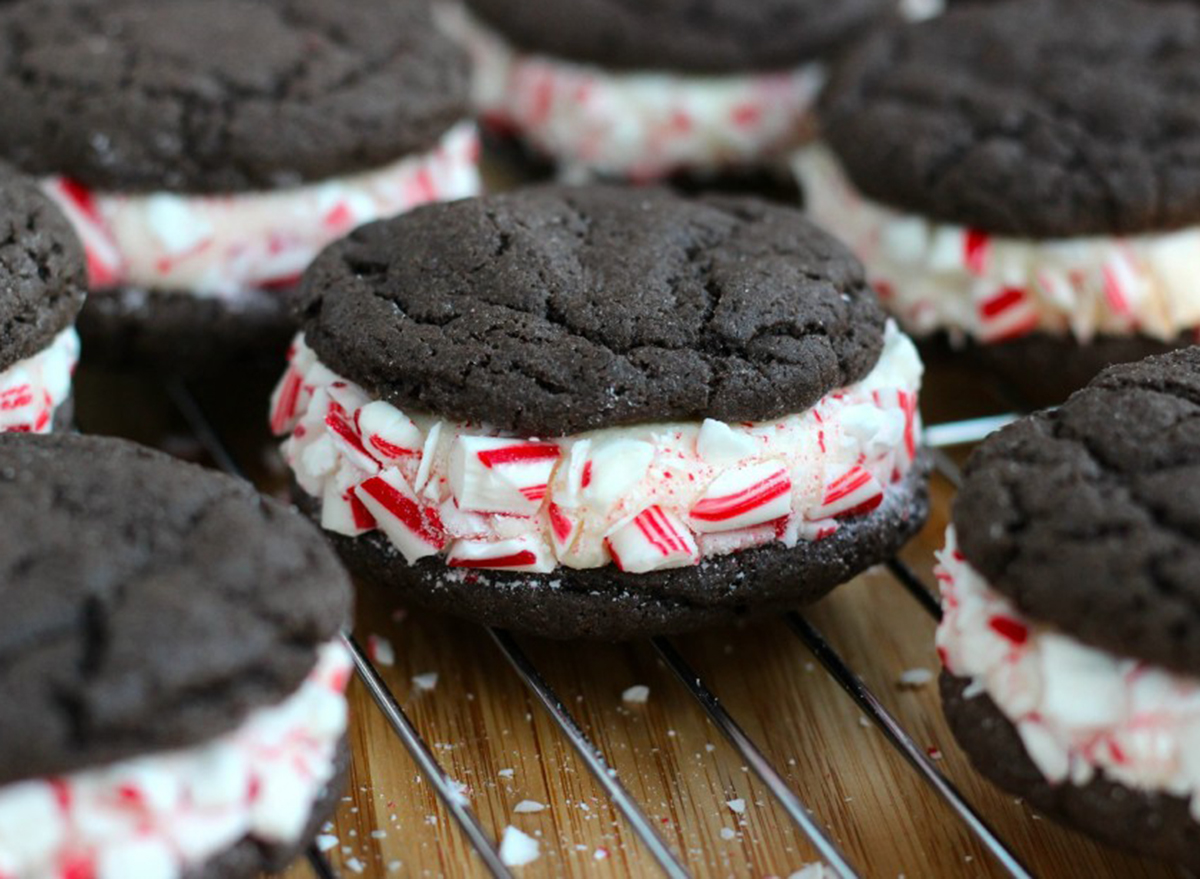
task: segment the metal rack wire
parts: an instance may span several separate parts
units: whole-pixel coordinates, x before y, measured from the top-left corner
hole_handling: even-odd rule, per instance
[[[870,719],[923,782],[948,805],[955,816],[1011,877],[1029,879],[1034,875],[958,791],[886,707],[809,620],[800,611],[784,615],[784,622],[838,685]],[[814,847],[835,875],[844,879],[856,879],[861,875],[825,830],[822,823],[681,654],[668,638],[653,638],[652,647]],[[649,817],[620,781],[616,773],[512,635],[504,630],[490,629],[492,640],[583,761],[666,876],[678,879],[692,875],[681,857],[666,843]],[[350,634],[344,636],[353,656],[357,673],[393,731],[454,819],[488,872],[495,877],[513,876],[500,859],[498,848],[397,701],[370,658]],[[938,474],[957,488],[961,475],[945,448],[977,442],[1015,417],[1004,415],[928,426],[922,436]],[[179,380],[165,382],[168,397],[217,466],[235,476],[245,474],[191,390]],[[936,596],[904,562],[895,557],[885,564],[896,584],[908,592],[926,613],[938,620],[942,614]],[[318,879],[336,879],[337,874],[323,854],[313,847],[307,855]]]

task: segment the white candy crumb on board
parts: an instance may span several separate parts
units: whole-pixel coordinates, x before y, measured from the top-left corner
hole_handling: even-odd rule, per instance
[[[899,685],[904,688],[910,688],[914,689],[922,687],[929,683],[933,680],[934,676],[933,672],[927,669],[921,668],[912,668],[902,672],[898,680]]]
[[[804,866],[799,870],[792,873],[787,879],[826,879],[826,877],[832,878],[832,873],[826,869],[822,863],[816,862]]]
[[[636,685],[628,688],[622,694],[622,700],[627,703],[632,704],[643,704],[647,702],[650,690],[648,686],[642,685]]]
[[[348,869],[357,874],[362,874],[365,870],[365,864],[359,859],[355,857],[351,857],[345,861],[345,865]]]
[[[457,781],[453,779],[448,779],[451,789],[452,799],[459,805],[465,806],[469,804],[468,787],[465,783]]]
[[[609,854],[607,849],[602,847],[598,847],[595,851],[593,856],[595,860],[599,861],[607,858]]]
[[[368,636],[368,653],[371,659],[378,664],[387,667],[395,666],[395,651],[391,642],[385,637],[373,634]]]
[[[720,831],[720,835],[723,840],[731,840],[736,837],[736,832],[732,828],[722,827]]]
[[[530,800],[522,800],[512,809],[516,813],[532,813],[539,812],[547,808],[544,804]]]
[[[413,684],[419,689],[423,691],[431,691],[436,688],[439,676],[437,672],[431,672],[417,675],[412,678]]]
[[[739,798],[727,801],[727,806],[734,812],[740,815],[745,813],[745,803],[744,799]]]
[[[539,842],[511,825],[506,827],[502,837],[499,853],[502,863],[508,866],[521,866],[532,862],[539,857]]]
[[[315,842],[320,852],[326,852],[337,846],[339,842],[338,837],[328,834],[322,834],[315,837]]]
[[[510,768],[505,768],[498,771],[498,776],[502,778],[510,779],[514,777],[514,770]]]

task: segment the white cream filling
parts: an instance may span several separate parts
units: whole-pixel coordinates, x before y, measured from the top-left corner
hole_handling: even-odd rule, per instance
[[[257,710],[238,729],[202,746],[125,761],[60,777],[32,780],[0,787],[0,876],[11,879],[176,879],[248,837],[268,845],[298,844],[316,801],[335,773],[335,755],[348,725],[344,691],[351,672],[351,657],[339,641],[322,646],[316,667],[296,693],[278,705]]]
[[[57,335],[49,346],[31,357],[16,363],[0,373],[0,432],[18,432],[47,433],[51,431],[56,410],[71,394],[73,374],[79,358],[80,342],[74,327],[69,327]]]
[[[322,527],[351,537],[380,529],[410,562],[441,554],[449,566],[547,572],[559,567],[592,568],[613,563],[635,573],[699,563],[700,559],[777,541],[787,546],[832,535],[843,517],[865,514],[880,504],[888,487],[905,476],[913,463],[920,426],[917,403],[922,367],[912,343],[889,322],[882,353],[871,374],[856,384],[825,396],[807,411],[769,422],[728,424],[717,421],[645,424],[545,439],[517,437],[481,425],[446,422],[423,414],[402,412],[328,370],[298,337],[288,368],[272,399],[272,430],[288,437],[281,450],[301,489],[320,501]]]
[[[1050,782],[1085,785],[1100,773],[1111,780],[1136,789],[1161,792],[1189,800],[1193,817],[1200,821],[1200,681],[1129,658],[1120,657],[1083,644],[1052,627],[1026,620],[1008,599],[995,591],[958,551],[952,526],[937,569],[945,614],[937,633],[937,647],[948,672],[969,680],[968,697],[985,693],[1015,726],[1031,759]]]
[[[970,338],[986,343],[1006,340],[1037,331],[1089,340],[1098,334],[1143,335],[1169,341],[1200,326],[1200,226],[1156,234],[1122,237],[1099,236],[1045,240],[1028,240],[998,236],[894,210],[860,195],[828,148],[815,145],[798,152],[793,166],[805,189],[807,210],[816,221],[849,244],[865,264],[886,305],[914,335],[946,331],[954,338]]]
[[[128,286],[190,293],[196,296],[234,298],[244,291],[293,284],[319,251],[363,223],[397,215],[424,203],[476,196],[480,191],[477,132],[473,123],[463,122],[450,129],[431,152],[402,158],[382,168],[284,189],[221,195],[185,195],[163,192],[141,195],[89,191],[65,178],[46,178],[42,187],[63,209],[85,245],[92,290]]]
[[[705,172],[781,159],[805,139],[810,129],[813,105],[825,77],[820,64],[808,63],[792,70],[764,73],[703,75],[653,71],[613,72],[597,66],[521,51],[456,5],[444,4],[440,11],[444,27],[471,55],[474,67],[472,85],[474,107],[487,120],[517,131],[537,149],[557,160],[564,178],[580,181],[599,175],[651,180],[681,169]]]

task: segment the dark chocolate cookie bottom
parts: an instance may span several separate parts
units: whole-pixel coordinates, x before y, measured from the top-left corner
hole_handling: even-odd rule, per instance
[[[337,752],[335,773],[320,799],[315,803],[308,823],[297,844],[286,846],[269,846],[250,838],[245,838],[232,848],[215,857],[196,870],[187,873],[183,879],[251,879],[264,872],[278,872],[283,870],[300,856],[325,822],[331,818],[349,781],[351,757],[348,743],[344,738]]]
[[[1197,339],[1192,331],[1169,342],[1145,336],[1099,336],[1085,344],[1073,338],[1037,333],[998,344],[972,346],[972,353],[981,365],[1001,378],[1018,398],[1031,409],[1061,404],[1075,391],[1083,387],[1106,367],[1115,364],[1132,362],[1194,344]]]
[[[942,672],[940,686],[944,711],[953,733],[978,770],[1001,788],[1026,799],[1038,810],[1103,842],[1200,871],[1200,826],[1190,815],[1188,802],[1181,798],[1136,790],[1099,776],[1083,787],[1067,782],[1056,786],[1049,783],[1029,757],[1015,727],[986,694],[966,699],[963,694],[969,682]]]
[[[153,369],[191,377],[212,374],[230,368],[277,368],[297,327],[290,315],[287,291],[246,291],[236,301],[174,292],[123,289],[90,293],[78,322],[85,362],[115,369]]]
[[[411,566],[379,531],[356,538],[329,535],[350,570],[361,579],[397,591],[397,599],[493,625],[557,639],[617,640],[725,625],[744,618],[778,612],[812,603],[871,566],[887,560],[922,528],[928,513],[927,464],[922,458],[902,482],[889,488],[882,505],[867,516],[845,521],[833,536],[817,542],[802,542],[792,549],[775,544],[708,559],[696,566],[641,574],[622,573],[613,566],[586,570],[561,568],[547,575],[447,568],[440,557],[427,558]],[[298,504],[312,514],[316,502],[293,488]]]

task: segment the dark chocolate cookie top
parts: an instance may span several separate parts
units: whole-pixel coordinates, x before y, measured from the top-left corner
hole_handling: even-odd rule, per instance
[[[607,68],[662,69],[696,72],[748,72],[792,68],[836,48],[874,22],[895,6],[891,0],[716,0],[699,4],[690,0],[646,0],[634,4],[624,0],[467,0],[468,8],[518,47],[571,61],[591,63]]]
[[[837,69],[823,99],[823,130],[855,183],[867,196],[903,210],[1004,235],[1047,237],[1157,232],[1200,222],[1200,3],[1154,0],[999,0],[955,5],[942,16],[923,23],[887,29],[855,49]]]
[[[66,218],[32,181],[0,165],[0,372],[48,347],[55,337],[73,322],[83,303],[86,286],[85,266],[83,250]]]
[[[0,748],[0,783],[64,772],[156,751],[195,745],[235,728],[252,709],[282,701],[297,689],[317,661],[317,647],[333,638],[350,613],[351,593],[348,577],[316,529],[296,512],[257,494],[250,485],[120,440],[72,435],[35,436],[0,435],[0,574],[0,703],[21,708],[6,712]]]
[[[1200,348],[1193,347],[1128,365],[1109,368],[1061,407],[1028,417],[984,442],[971,457],[953,516],[963,554],[994,588],[1011,598],[1022,611],[1090,644],[1193,675],[1200,669],[1200,432]]]
[[[425,3],[415,0],[356,0],[352,3],[330,3],[325,0],[14,0],[0,6],[0,93],[4,94],[5,124],[0,127],[0,155],[34,174],[65,174],[97,188],[125,191],[237,191],[295,184],[386,164],[408,153],[430,149],[445,130],[467,114],[466,61],[433,24]]]
[[[872,370],[882,346],[884,315],[857,262],[842,245],[804,220],[799,211],[739,196],[687,199],[666,190],[549,186],[418,209],[399,218],[364,227],[325,251],[308,271],[301,289],[302,322],[308,343],[328,367],[400,407],[540,436],[564,435],[612,425],[678,419],[764,420],[804,410],[829,391],[854,382]]]

